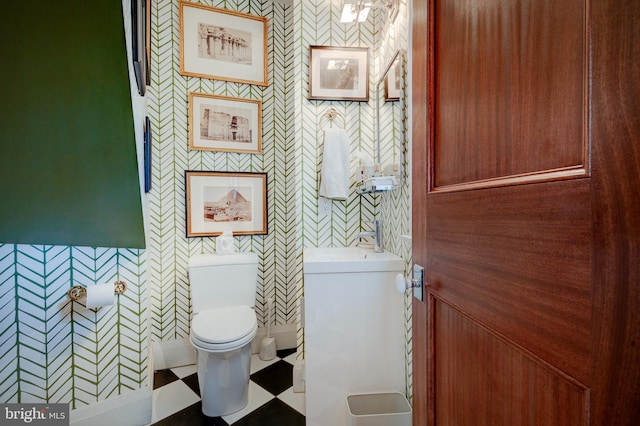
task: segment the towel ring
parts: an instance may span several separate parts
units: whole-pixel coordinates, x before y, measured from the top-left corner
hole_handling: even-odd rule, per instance
[[[343,128],[346,127],[346,120],[342,114],[334,108],[331,108],[321,116],[320,123],[320,127],[321,131],[325,131],[322,124],[322,120],[325,118],[329,119],[332,123],[336,118],[338,118],[342,119],[343,123]]]

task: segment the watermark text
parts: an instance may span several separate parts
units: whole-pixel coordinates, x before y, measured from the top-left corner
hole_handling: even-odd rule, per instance
[[[69,415],[69,405],[64,403],[56,404],[32,403],[9,403],[7,404],[0,404],[0,424],[9,426],[12,425],[21,425],[30,424],[38,426],[67,426],[70,424]]]

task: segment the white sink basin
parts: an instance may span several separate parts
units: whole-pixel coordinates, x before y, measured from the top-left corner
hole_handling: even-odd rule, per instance
[[[401,257],[389,252],[377,253],[370,249],[366,249],[359,247],[313,247],[304,249],[303,254],[304,269],[305,273],[328,273],[371,272],[404,270],[404,261]]]

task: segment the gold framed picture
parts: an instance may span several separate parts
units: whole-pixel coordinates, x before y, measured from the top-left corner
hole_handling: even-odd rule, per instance
[[[267,18],[188,2],[179,2],[180,40],[180,71],[181,75],[265,86],[268,86],[267,61]]]
[[[256,154],[262,152],[262,101],[256,100],[237,98],[200,93],[189,93],[189,148],[193,150],[223,151],[228,152],[251,153]]]
[[[186,237],[218,236],[227,229],[231,229],[234,235],[246,235],[267,234],[267,173],[199,171],[185,171],[186,207]]]

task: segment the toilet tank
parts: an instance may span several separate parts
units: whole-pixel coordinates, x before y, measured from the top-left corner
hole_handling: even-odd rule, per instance
[[[190,258],[188,268],[188,276],[190,285],[192,306],[194,314],[206,309],[230,306],[244,305],[253,307],[255,303],[258,269],[258,256],[253,253],[236,253],[229,255],[208,254],[196,255]]]

